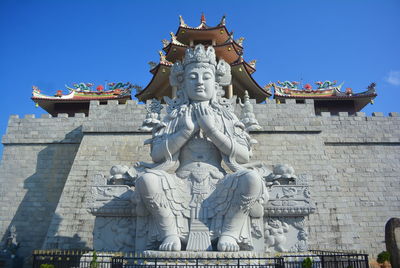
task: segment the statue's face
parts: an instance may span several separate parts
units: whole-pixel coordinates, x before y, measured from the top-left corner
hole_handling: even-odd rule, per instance
[[[214,94],[215,90],[215,76],[213,67],[211,65],[202,63],[193,63],[188,65],[185,69],[183,86],[190,100],[195,101],[206,101],[211,100]]]

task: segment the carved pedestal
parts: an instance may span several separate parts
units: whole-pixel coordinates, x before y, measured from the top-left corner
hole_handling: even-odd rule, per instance
[[[251,251],[272,253],[279,252],[298,252],[307,251],[307,233],[305,223],[305,217],[314,211],[314,206],[310,199],[307,182],[305,176],[300,176],[296,179],[291,181],[283,179],[275,179],[273,184],[268,186],[270,199],[265,206],[263,217],[249,217],[254,249]],[[97,175],[91,190],[91,197],[89,205],[89,210],[96,218],[93,234],[94,249],[100,251],[122,251],[126,252],[141,251],[154,247],[149,240],[149,231],[151,224],[150,217],[141,213],[140,205],[135,204],[134,198],[134,188],[126,185],[109,185],[103,175]]]
[[[305,223],[305,217],[314,212],[315,207],[311,200],[307,182],[307,176],[301,175],[294,180],[289,181],[281,178],[276,180],[276,184],[271,186],[270,191],[270,199],[265,209],[264,221],[265,221],[264,229],[265,233],[265,250],[270,253],[279,252],[303,252],[308,250],[307,244],[308,238]]]

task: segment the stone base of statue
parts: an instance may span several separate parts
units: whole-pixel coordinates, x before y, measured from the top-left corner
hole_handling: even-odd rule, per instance
[[[142,252],[149,257],[178,257],[193,258],[197,256],[222,257],[259,257],[280,252],[304,252],[308,250],[307,242],[308,240],[305,222],[305,217],[312,213],[315,209],[310,197],[306,176],[300,175],[295,179],[290,181],[282,177],[276,176],[269,183],[274,184],[269,187],[270,198],[263,208],[263,213],[261,217],[250,217],[250,224],[254,249],[248,251],[230,252],[217,252],[215,244],[210,239],[207,228],[202,222],[196,221],[192,224],[187,243],[180,252],[167,252],[155,250],[147,250],[149,230],[149,216],[141,215],[132,199],[134,195],[134,187],[125,185],[112,185],[104,175],[98,174],[94,180],[94,185],[91,192],[91,200],[88,205],[90,212],[96,216],[93,241],[95,250],[102,251]],[[157,249],[157,242],[152,248]],[[197,241],[199,237],[203,239]]]

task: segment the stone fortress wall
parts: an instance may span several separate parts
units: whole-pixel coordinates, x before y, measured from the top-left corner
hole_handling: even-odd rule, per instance
[[[387,117],[375,112],[370,118],[361,113],[351,116],[344,112],[335,117],[323,112],[321,116],[315,116],[313,100],[308,100],[298,105],[293,99],[279,105],[269,99],[266,104],[254,104],[254,111],[262,129],[251,134],[259,142],[254,148],[253,160],[263,161],[268,165],[283,163],[291,164],[298,174],[308,174],[312,178],[309,182],[311,195],[316,204],[316,211],[307,219],[310,249],[348,249],[365,250],[374,256],[384,249],[384,225],[389,218],[400,216],[400,118],[397,113],[392,113]],[[111,167],[118,164],[132,165],[135,161],[149,161],[149,146],[144,146],[143,141],[150,137],[150,133],[141,132],[139,128],[146,114],[144,106],[132,101],[122,104],[110,100],[106,106],[95,101],[91,103],[89,117],[80,114],[70,118],[63,114],[53,119],[47,115],[39,119],[29,115],[21,119],[15,116],[10,117],[8,128],[2,141],[4,145],[3,159],[0,168],[0,235],[3,240],[11,224],[16,226],[22,254],[28,257],[33,249],[78,248],[93,248],[93,230],[96,219],[87,210],[90,189],[96,174],[108,175]],[[235,112],[240,113],[241,108],[238,104]]]
[[[40,118],[36,118],[32,115],[27,115],[23,118],[14,115],[9,118],[7,131],[2,140],[4,145],[2,161],[0,167],[0,239],[4,240],[11,225],[15,225],[18,233],[18,240],[21,244],[20,253],[25,256],[29,256],[32,250],[41,248],[49,226],[51,219],[59,201],[60,196],[83,135],[81,130],[83,122],[87,120],[82,113],[68,119],[67,114],[59,114],[57,118],[53,118],[49,115],[44,115]]]

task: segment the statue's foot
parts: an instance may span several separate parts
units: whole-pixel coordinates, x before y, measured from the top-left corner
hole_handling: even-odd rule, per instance
[[[219,239],[217,247],[218,251],[231,252],[236,252],[240,250],[239,246],[234,238],[230,236],[222,235]]]
[[[180,251],[181,249],[181,242],[178,236],[176,235],[172,235],[166,237],[159,247],[159,250],[164,251]]]

